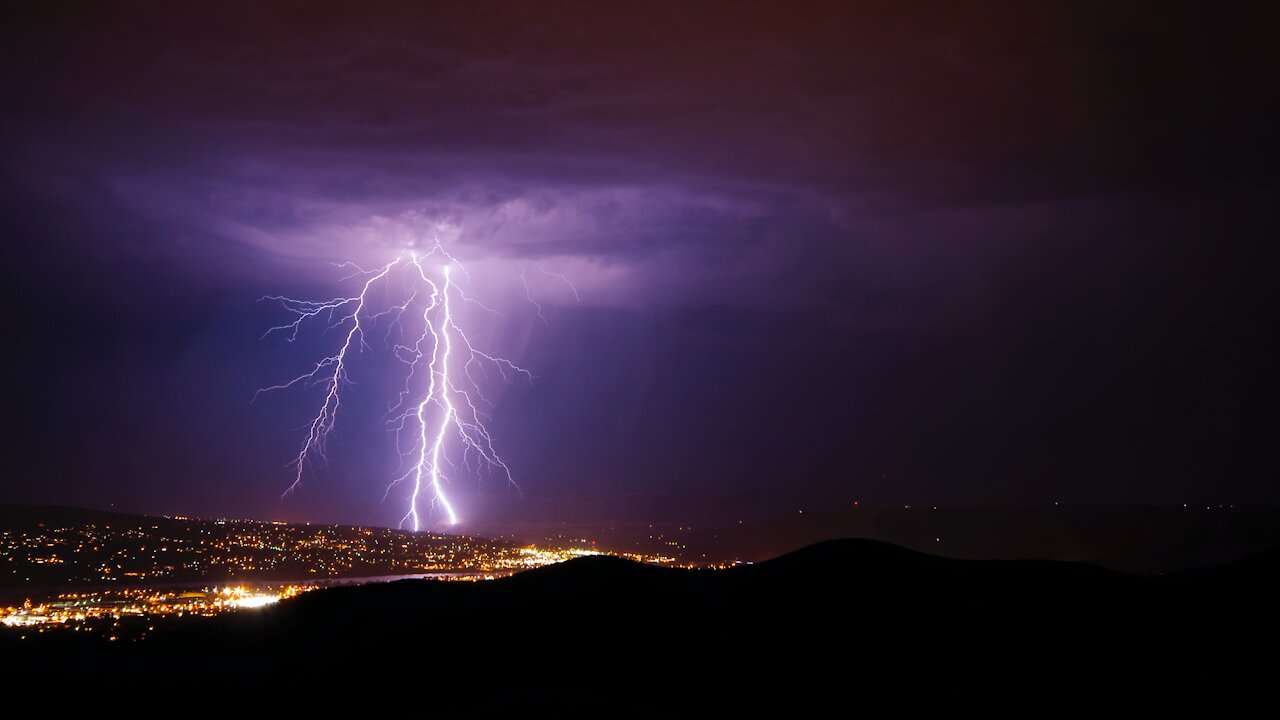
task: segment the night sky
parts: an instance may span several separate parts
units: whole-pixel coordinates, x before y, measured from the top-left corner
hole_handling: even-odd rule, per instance
[[[380,421],[399,369],[370,355],[338,423],[327,466],[315,466],[288,498],[289,462],[320,399],[304,389],[253,400],[254,389],[295,376],[336,338],[259,338],[284,317],[262,294],[327,298],[353,290],[333,262],[383,263],[436,237],[476,272],[472,290],[502,314],[472,313],[479,339],[536,374],[497,391],[490,428],[524,495],[484,475],[450,485],[471,521],[525,523],[622,519],[711,521],[852,504],[1243,503],[1280,501],[1276,276],[1280,151],[1274,32],[1259,3],[773,3],[222,3],[12,3],[3,10],[0,220],[4,277],[4,434],[0,502],[58,503],[133,511],[395,524],[404,507],[382,493],[398,467],[391,436]],[[523,299],[522,264],[547,322]],[[557,279],[534,268],[571,277],[581,302]]]

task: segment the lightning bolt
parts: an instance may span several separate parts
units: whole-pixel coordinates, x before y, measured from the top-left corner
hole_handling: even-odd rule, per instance
[[[370,289],[375,282],[385,277],[401,261],[397,259],[371,274],[358,296],[319,302],[298,300],[281,296],[271,296],[263,299],[279,301],[286,310],[297,316],[294,322],[268,329],[263,338],[276,331],[291,330],[289,341],[293,342],[304,322],[327,313],[331,328],[350,322],[350,328],[343,343],[337,352],[316,362],[311,369],[286,383],[259,389],[255,394],[255,399],[265,392],[284,389],[309,381],[321,382],[325,388],[324,400],[320,410],[310,423],[307,436],[298,454],[290,464],[295,471],[295,478],[285,491],[285,496],[300,486],[305,467],[312,456],[325,457],[325,443],[334,426],[341,399],[340,392],[344,382],[348,382],[346,360],[353,341],[358,337],[362,347],[365,346],[360,317],[364,310]],[[354,310],[334,321],[333,315],[338,309],[354,305]]]
[[[526,267],[522,264],[520,268],[520,276],[527,302],[535,309],[538,317],[544,325],[549,325],[542,306],[534,297],[530,287]],[[575,302],[581,303],[581,297],[575,284],[565,275],[545,270],[540,266],[535,267],[542,274],[561,280],[567,286],[574,296]]]
[[[539,266],[536,268],[543,274],[560,280],[569,288],[573,295],[576,303],[581,303],[581,297],[575,284],[564,274],[549,271]],[[527,282],[526,287],[527,290]]]
[[[541,305],[533,296],[529,285],[525,267],[521,264],[520,269],[520,276],[527,300],[536,310],[538,318],[542,321],[544,325],[549,324],[545,316]]]
[[[495,472],[518,490],[509,466],[497,452],[481,406],[494,407],[481,388],[495,371],[505,383],[522,378],[532,383],[533,373],[508,359],[480,350],[460,325],[455,311],[457,303],[470,303],[496,313],[464,290],[457,277],[469,280],[467,269],[437,243],[425,253],[410,252],[379,268],[367,270],[348,262],[338,266],[353,269],[349,277],[366,277],[358,295],[313,301],[269,295],[261,300],[276,302],[293,315],[293,321],[269,328],[263,337],[286,332],[291,343],[306,326],[325,323],[325,332],[342,326],[348,329],[339,348],[290,381],[259,389],[255,395],[311,384],[322,385],[324,397],[297,455],[289,464],[295,475],[284,495],[300,487],[305,469],[316,460],[326,460],[326,442],[335,425],[343,390],[351,383],[348,366],[353,346],[358,354],[368,347],[366,332],[382,318],[391,317],[385,338],[398,328],[403,336],[407,317],[416,318],[416,337],[411,344],[395,343],[391,351],[407,368],[400,396],[388,413],[388,425],[396,434],[398,451],[407,470],[388,485],[383,499],[402,482],[409,487],[408,507],[399,524],[419,531],[424,522],[419,510],[424,494],[430,497],[430,508],[439,510],[450,525],[459,523],[459,515],[444,490],[451,472]],[[371,312],[370,294],[377,285],[402,299],[377,312]],[[410,447],[402,447],[402,436],[413,437]],[[520,273],[528,295],[523,266]]]

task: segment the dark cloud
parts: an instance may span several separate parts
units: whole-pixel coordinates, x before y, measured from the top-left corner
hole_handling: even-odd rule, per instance
[[[582,305],[546,287],[557,322],[548,330],[502,327],[545,378],[532,390],[511,390],[501,425],[537,499],[581,492],[627,493],[782,488],[795,495],[838,496],[852,486],[892,499],[925,495],[968,501],[1046,498],[1165,500],[1186,495],[1264,497],[1276,467],[1263,451],[1274,344],[1267,329],[1277,159],[1274,60],[1258,5],[1167,3],[984,4],[981,10],[948,3],[467,3],[275,3],[30,5],[4,20],[3,219],[23,356],[8,358],[29,381],[16,402],[38,442],[20,464],[49,489],[5,485],[8,494],[219,506],[247,513],[270,507],[288,419],[228,402],[284,366],[253,340],[268,317],[250,304],[263,291],[331,292],[327,261],[376,258],[435,234],[504,278],[516,262],[546,262],[582,283]],[[330,517],[364,493],[381,456],[370,450],[333,472],[351,486],[344,506],[335,486],[291,507]]]
[[[1249,7],[1209,13],[1169,4],[1036,6],[1014,3],[977,12],[943,3],[916,6],[820,4],[800,10],[764,4],[469,4],[464,8],[427,8],[415,3],[361,7],[307,3],[231,3],[197,11],[147,3],[123,8],[60,7],[11,24],[10,60],[9,96],[21,98],[6,122],[11,147],[37,184],[51,175],[84,176],[112,200],[152,214],[168,214],[218,236],[295,231],[420,209],[461,224],[467,241],[511,246],[520,229],[495,230],[509,202],[554,224],[572,215],[566,229],[535,238],[557,252],[628,253],[634,244],[698,248],[700,236],[725,236],[726,227],[783,209],[818,218],[853,218],[963,206],[1020,204],[1184,186],[1221,186],[1266,173],[1276,149],[1255,80],[1265,47]]]

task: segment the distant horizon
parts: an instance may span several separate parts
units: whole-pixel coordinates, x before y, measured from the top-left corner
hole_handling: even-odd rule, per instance
[[[763,560],[832,538],[866,538],[935,555],[974,559],[1054,559],[1086,562],[1133,573],[1148,574],[1213,564],[1280,547],[1280,507],[1268,505],[1242,506],[1141,506],[1052,504],[1029,506],[863,506],[804,513],[797,511],[758,519],[696,525],[674,521],[598,521],[459,526],[417,531],[434,537],[513,542],[541,547],[587,547],[604,551],[669,555],[685,563],[716,563]],[[178,514],[137,514],[115,509],[96,509],[67,506],[0,504],[0,520],[26,522],[45,513],[55,516],[122,518],[122,522],[157,521],[365,530],[413,534],[412,529],[346,523],[296,522],[239,517]]]
[[[843,512],[858,510],[902,510],[907,509],[930,510],[988,509],[997,510],[1041,509],[1055,507],[1069,508],[1160,509],[1269,509],[1280,508],[1280,503],[1228,503],[1208,504],[1184,503],[1180,504],[1134,503],[1051,502],[1017,504],[1013,503],[913,505],[905,504],[873,504],[863,503],[847,506],[819,508],[811,510],[797,509],[812,514]],[[358,523],[273,519],[264,517],[178,512],[159,512],[97,507],[66,503],[29,503],[0,500],[0,508],[54,508],[119,514],[143,517],[183,518],[203,520],[230,520],[307,525],[311,524],[388,529],[414,532],[410,529],[387,525]],[[572,525],[607,524],[619,520],[607,518],[598,520],[573,521]],[[780,511],[763,519],[789,517],[791,512]],[[663,519],[652,522],[673,523],[687,523],[687,520]],[[446,534],[432,528],[419,531]],[[455,527],[465,527],[468,522],[458,522]],[[636,520],[629,522],[642,523],[646,521]]]

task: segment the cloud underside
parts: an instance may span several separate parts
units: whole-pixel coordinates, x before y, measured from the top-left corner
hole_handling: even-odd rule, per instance
[[[1121,197],[1217,175],[1213,151],[1232,157],[1241,133],[1220,133],[1212,114],[1191,112],[1186,90],[1210,94],[1222,111],[1241,101],[1233,82],[1189,73],[1184,88],[1167,87],[1164,57],[1213,54],[1223,40],[1218,26],[1206,20],[1196,49],[1182,47],[1182,26],[1152,26],[1138,9],[1008,7],[996,15],[941,4],[911,12],[893,6],[816,4],[802,8],[744,8],[734,4],[585,7],[571,3],[430,8],[392,3],[368,13],[283,3],[179,11],[162,5],[27,17],[9,50],[39,72],[6,74],[6,88],[26,100],[5,122],[10,176],[44,194],[84,196],[153,224],[152,246],[232,243],[279,259],[367,260],[439,237],[470,257],[623,266],[651,274],[661,292],[742,296],[741,289],[807,275],[816,255],[828,266],[882,268],[889,247],[918,260],[923,234],[940,264],[960,253],[1004,252],[973,236],[979,218],[1015,239],[1056,216],[1109,213]],[[1195,154],[1181,141],[1200,138]]]

